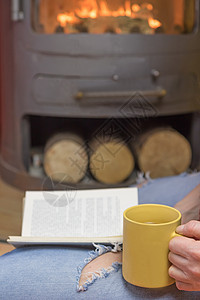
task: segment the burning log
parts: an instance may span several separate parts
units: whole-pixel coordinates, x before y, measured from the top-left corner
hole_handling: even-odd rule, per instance
[[[130,17],[124,16],[112,17],[114,16],[101,16],[95,19],[89,18],[77,18],[75,22],[70,23],[66,23],[65,27],[63,28],[66,33],[78,33],[82,32],[95,33],[93,34],[100,33],[133,33],[135,28],[138,28],[137,32],[143,33],[146,34],[151,34],[155,31],[148,25],[148,20],[142,19],[137,19],[139,18],[134,19]]]
[[[108,141],[104,141],[100,138],[96,138],[90,142],[90,147],[91,151],[90,160],[89,167],[90,165],[90,170],[93,176],[99,181],[106,184],[115,184],[120,183],[127,179],[133,171],[135,164],[134,158],[130,148],[126,145],[122,139],[112,138],[108,139]]]
[[[60,25],[58,25],[55,30],[55,33],[64,33],[64,28]]]
[[[88,33],[88,28],[85,26],[83,22],[78,23],[80,24],[75,24],[74,26],[75,30],[79,32],[80,33]]]
[[[79,136],[73,133],[61,133],[57,134],[49,139],[45,147],[44,154],[44,169],[47,175],[54,181],[61,182],[76,183],[80,181],[85,175],[87,170],[88,162],[88,157],[87,152],[85,148],[83,139]]]
[[[191,147],[187,139],[182,135],[178,132],[173,129],[169,128],[160,128],[151,130],[141,135],[136,142],[132,145],[136,154],[139,167],[141,171],[145,173],[150,172],[150,176],[154,178],[177,175],[187,170],[191,163],[192,153]]]

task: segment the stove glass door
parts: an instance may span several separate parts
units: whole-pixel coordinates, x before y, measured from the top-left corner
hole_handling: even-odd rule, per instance
[[[32,0],[32,25],[34,30],[38,33],[52,34],[57,33],[71,34],[82,33],[103,34],[107,33],[118,34],[131,34],[135,33],[146,34],[156,34],[160,33],[169,34],[185,34],[193,32],[195,21],[195,0],[120,0]]]

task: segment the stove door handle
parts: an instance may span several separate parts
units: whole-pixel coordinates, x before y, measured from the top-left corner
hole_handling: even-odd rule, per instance
[[[76,94],[75,98],[79,100],[87,98],[105,98],[124,97],[132,97],[136,95],[139,95],[143,97],[149,97],[164,98],[162,97],[166,96],[167,92],[166,90],[162,88],[157,88],[159,89],[151,90],[147,90],[129,91],[115,91],[97,92],[81,92],[81,91]]]

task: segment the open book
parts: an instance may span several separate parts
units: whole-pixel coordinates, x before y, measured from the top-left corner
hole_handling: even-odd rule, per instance
[[[83,243],[100,242],[105,243],[122,242],[123,226],[123,211],[127,208],[138,204],[138,193],[137,188],[115,188],[111,189],[78,190],[62,191],[40,191],[26,192],[24,200],[24,207],[22,228],[22,232],[21,236],[10,236],[7,241],[15,246],[19,246],[31,244],[58,244],[62,245],[72,243]]]

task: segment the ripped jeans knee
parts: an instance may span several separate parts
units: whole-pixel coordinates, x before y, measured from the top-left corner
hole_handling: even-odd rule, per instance
[[[78,292],[87,290],[89,286],[93,284],[97,279],[104,278],[108,277],[112,272],[117,272],[121,267],[122,263],[122,259],[121,257],[122,253],[122,249],[121,244],[115,243],[113,248],[110,246],[101,245],[97,245],[93,243],[95,250],[89,252],[89,256],[84,260],[83,264],[78,267],[78,274],[76,282],[77,282],[77,290]]]

